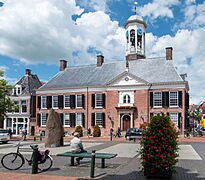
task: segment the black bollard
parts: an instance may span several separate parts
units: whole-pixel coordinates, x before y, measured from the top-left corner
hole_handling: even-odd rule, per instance
[[[37,174],[38,172],[38,145],[31,145],[32,150],[33,148],[32,161],[32,174]]]
[[[113,133],[111,131],[110,136],[110,141],[112,141]]]
[[[93,150],[91,156],[92,156],[91,159],[91,166],[90,177],[93,178],[94,178],[95,162],[95,150]]]
[[[36,136],[34,136],[34,141],[36,141]]]

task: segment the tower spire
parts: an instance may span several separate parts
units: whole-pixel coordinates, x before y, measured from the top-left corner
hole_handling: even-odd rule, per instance
[[[134,0],[134,12],[135,16],[137,13],[137,3],[138,5],[137,0]]]

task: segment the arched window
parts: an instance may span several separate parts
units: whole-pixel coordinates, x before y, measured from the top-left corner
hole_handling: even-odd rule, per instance
[[[126,95],[124,95],[123,99],[123,103],[130,103],[130,97],[127,93]]]
[[[131,46],[134,46],[135,48],[135,30],[133,28],[130,32],[130,38]]]
[[[129,33],[130,32],[126,31],[126,35],[127,43],[129,43]]]
[[[143,32],[142,34],[142,29],[138,29],[137,32],[137,46],[140,48],[142,48],[142,36]]]

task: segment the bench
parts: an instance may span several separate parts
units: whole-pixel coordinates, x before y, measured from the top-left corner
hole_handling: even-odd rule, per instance
[[[91,158],[92,158],[92,154],[89,152],[76,153],[68,152],[64,152],[66,153],[58,154],[56,155],[58,156],[71,157],[71,166],[74,166],[74,158],[76,157]],[[95,153],[95,158],[101,159],[101,168],[105,168],[105,159],[109,159],[113,158],[117,156],[117,154],[101,153]]]

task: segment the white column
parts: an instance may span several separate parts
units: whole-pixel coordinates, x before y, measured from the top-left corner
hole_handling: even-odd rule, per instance
[[[131,128],[133,128],[133,112],[131,112]]]
[[[23,119],[23,128],[25,131],[25,126],[26,122],[25,121],[25,116]]]
[[[11,123],[12,125],[11,129],[13,133],[13,123],[14,125],[13,121],[14,121],[12,116],[11,121],[12,119],[12,123]]]
[[[16,134],[18,134],[18,118],[16,118]]]
[[[6,129],[7,127],[6,126],[7,118],[4,118],[4,127],[2,128]]]
[[[122,129],[122,126],[120,116],[120,112],[118,112],[118,123],[117,127],[121,127]]]

